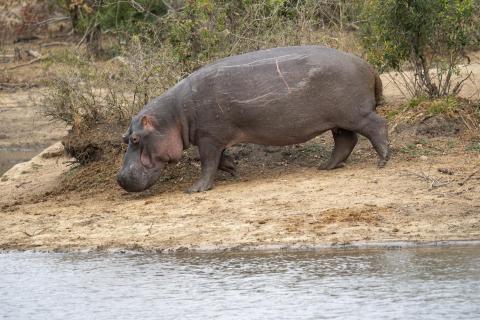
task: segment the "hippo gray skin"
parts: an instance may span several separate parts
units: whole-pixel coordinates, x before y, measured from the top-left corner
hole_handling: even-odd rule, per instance
[[[378,167],[384,167],[389,157],[386,121],[374,112],[382,97],[382,84],[378,75],[370,65],[356,56],[321,46],[296,46],[263,50],[226,58],[201,68],[149,103],[134,117],[123,139],[128,146],[122,167],[117,176],[118,185],[131,192],[139,192],[152,186],[159,178],[167,163],[180,161],[182,151],[192,144],[198,146],[201,164],[201,176],[186,192],[206,191],[212,188],[217,168],[233,174],[235,169],[233,162],[224,152],[226,148],[241,143],[281,146],[303,143],[328,130],[332,131],[335,145],[330,160],[321,168],[330,169],[341,167],[357,143],[357,133],[369,138],[379,157]]]

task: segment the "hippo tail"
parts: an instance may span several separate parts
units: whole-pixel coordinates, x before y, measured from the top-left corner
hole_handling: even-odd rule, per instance
[[[374,71],[375,79],[375,88],[374,86],[376,104],[375,105],[376,107],[379,106],[383,105],[384,101],[383,94],[383,88],[382,81],[379,75],[376,71]]]

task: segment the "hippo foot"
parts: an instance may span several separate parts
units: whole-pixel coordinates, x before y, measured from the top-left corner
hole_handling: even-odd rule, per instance
[[[213,188],[213,182],[206,182],[202,180],[199,180],[195,183],[185,191],[185,192],[189,194],[194,193],[207,191]]]
[[[380,168],[384,168],[386,165],[388,160],[386,159],[380,159],[377,164],[377,167]]]
[[[330,165],[329,163],[321,165],[322,166],[318,167],[318,170],[331,170],[345,167],[345,163],[343,162],[342,162],[335,165]]]
[[[390,155],[388,152],[387,155],[385,157],[381,157],[378,162],[377,165],[378,168],[384,168],[389,160],[390,159]]]
[[[237,173],[235,167],[219,167],[219,169],[230,174],[231,176],[236,177],[237,175]]]
[[[231,176],[235,177],[237,176],[236,172],[236,168],[235,163],[232,157],[224,154],[222,156],[218,169],[219,169],[230,174],[231,174]]]

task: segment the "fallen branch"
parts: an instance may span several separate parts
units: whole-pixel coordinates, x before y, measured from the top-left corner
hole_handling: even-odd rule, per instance
[[[148,235],[151,235],[152,233],[153,222],[152,222],[147,230],[148,231]]]
[[[462,181],[458,183],[461,187],[462,186],[467,182],[476,174],[479,172],[480,172],[480,168],[476,169],[478,170],[475,170],[468,176]]]
[[[71,18],[69,17],[55,17],[42,21],[38,22],[32,25],[37,27],[42,25],[47,24],[54,22],[64,21],[67,20],[71,20]]]
[[[51,43],[46,43],[39,45],[42,47],[47,48],[45,47],[60,46],[67,46],[71,44],[72,43],[66,42],[49,42]]]
[[[420,173],[412,172],[406,172],[407,175],[414,176],[420,178],[428,183],[429,189],[430,190],[444,186],[449,184],[454,181],[452,180],[442,181],[439,179],[435,177],[429,175],[421,171]]]
[[[43,60],[47,58],[49,56],[40,56],[40,57],[30,60],[29,62],[14,66],[4,69],[1,71],[10,70],[11,70],[27,66]]]
[[[42,56],[38,51],[32,50],[26,50],[26,53],[30,56],[34,58],[41,58]]]
[[[0,90],[5,89],[9,89],[26,88],[30,88],[36,86],[35,84],[23,83],[0,83]]]
[[[23,233],[27,236],[29,237],[33,237],[40,234],[46,230],[45,228],[43,229],[37,229],[31,233],[27,232],[26,229],[23,231],[21,232]]]

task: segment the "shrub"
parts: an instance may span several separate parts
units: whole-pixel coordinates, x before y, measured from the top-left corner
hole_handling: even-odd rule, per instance
[[[366,22],[362,27],[362,41],[369,61],[383,71],[393,70],[398,71],[403,71],[407,68],[413,70],[413,76],[403,76],[410,94],[414,96],[425,94],[432,98],[454,94],[458,94],[464,81],[468,78],[469,74],[461,76],[459,64],[468,60],[464,51],[470,46],[478,44],[478,40],[475,34],[480,28],[480,22],[477,18],[478,10],[478,5],[475,0],[367,0],[364,7],[363,15]]]
[[[181,78],[181,73],[177,66],[168,49],[159,50],[143,46],[139,39],[135,37],[130,42],[128,47],[124,48],[122,55],[106,63],[100,68],[85,55],[78,51],[67,50],[60,55],[55,60],[57,64],[64,64],[57,77],[49,83],[48,89],[43,96],[42,103],[44,113],[53,119],[63,121],[77,133],[86,132],[97,125],[106,123],[119,124],[125,123],[149,101],[163,92]],[[46,66],[52,61],[45,61]]]
[[[187,70],[192,70],[214,59],[269,47],[306,44],[323,44],[335,47],[340,47],[338,33],[331,37],[327,34],[332,30],[356,29],[362,1],[328,0],[324,1],[310,0],[254,0],[233,1],[225,0],[186,0],[180,10],[171,10],[158,20],[158,24],[152,27],[157,37],[152,41],[160,45],[166,43],[170,44],[178,61],[184,65]]]
[[[70,15],[75,32],[82,36],[82,41],[85,41],[90,52],[95,55],[99,55],[101,35],[107,33],[114,35],[123,42],[130,34],[141,32],[143,24],[153,24],[158,18],[166,13],[167,7],[163,1],[151,0],[138,0],[134,1],[112,0],[57,0],[60,6],[64,8]]]

